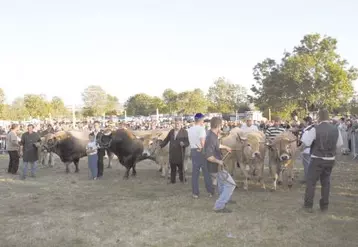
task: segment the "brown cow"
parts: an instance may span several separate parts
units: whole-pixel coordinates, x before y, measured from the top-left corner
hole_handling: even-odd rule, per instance
[[[277,188],[277,182],[280,181],[287,180],[287,184],[290,189],[293,184],[293,169],[294,163],[297,157],[297,140],[295,136],[289,131],[285,131],[274,138],[271,143],[267,144],[269,151],[269,167],[271,175],[274,179],[274,190],[278,189]],[[283,179],[283,175],[286,177]]]
[[[228,168],[228,171],[233,175],[235,169],[235,165],[238,163],[240,164],[240,168],[245,177],[244,185],[244,189],[247,190],[248,188],[248,180],[253,176],[255,176],[261,184],[265,190],[265,185],[263,177],[264,162],[265,146],[265,137],[263,133],[258,131],[244,131],[239,128],[234,128],[228,136],[222,138],[221,143],[232,148],[233,152],[226,157],[225,163]]]

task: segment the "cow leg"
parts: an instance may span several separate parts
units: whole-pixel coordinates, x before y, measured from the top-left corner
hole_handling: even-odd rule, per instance
[[[66,169],[66,173],[69,173],[70,172],[69,168],[69,164],[72,162],[67,162],[65,163]]]
[[[160,166],[161,164],[161,169],[160,167],[161,173],[161,177],[164,177],[165,179],[166,173],[166,166],[165,168],[166,164],[167,163],[161,163]]]
[[[107,149],[106,150],[108,158],[108,164],[107,168],[112,168],[112,163],[114,156],[114,154]]]
[[[75,173],[78,173],[79,171],[79,167],[78,169],[79,163],[79,159],[76,159],[73,161],[76,169],[75,168]]]
[[[277,188],[277,185],[278,175],[276,172],[275,176],[273,186],[274,184],[274,189],[276,192]]]
[[[245,178],[244,183],[244,190],[248,190],[248,185],[249,175],[247,170],[246,169],[246,165],[241,164],[240,168]]]
[[[127,167],[126,165],[126,170],[125,174],[123,178],[126,180],[130,177],[129,176],[130,167]]]
[[[136,164],[135,162],[132,166],[132,174],[131,174],[134,178],[137,174],[136,169]]]

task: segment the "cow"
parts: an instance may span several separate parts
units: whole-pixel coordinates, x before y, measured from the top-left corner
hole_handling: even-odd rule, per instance
[[[99,140],[98,143],[100,147],[108,149],[112,153],[117,156],[119,161],[126,169],[124,179],[128,179],[130,170],[132,169],[132,176],[136,176],[136,163],[142,160],[149,159],[153,159],[150,154],[147,148],[144,148],[144,143],[149,142],[149,135],[142,138],[136,137],[133,133],[126,129],[119,129],[113,131],[109,129],[104,131]]]
[[[297,138],[289,131],[285,131],[274,138],[271,143],[266,144],[269,150],[269,167],[270,173],[274,180],[273,184],[274,190],[277,190],[277,182],[280,181],[287,180],[288,188],[291,188],[293,184],[293,169],[294,163],[297,157]],[[288,176],[283,179],[283,175]]]
[[[87,156],[86,151],[86,147],[89,141],[89,133],[85,132],[75,131],[59,131],[55,133],[50,133],[42,137],[42,147],[48,152],[52,152],[58,155],[63,163],[65,163],[66,167],[66,173],[69,173],[69,165],[73,162],[76,168],[75,173],[79,172],[78,164],[80,159]]]
[[[258,131],[244,131],[238,128],[234,128],[228,136],[222,138],[221,143],[232,148],[232,154],[228,155],[224,163],[228,165],[228,170],[232,175],[234,172],[235,166],[238,162],[240,164],[240,168],[245,177],[244,184],[244,189],[248,191],[248,181],[251,177],[255,177],[261,184],[263,189],[266,189],[263,176],[264,172],[265,143],[265,136],[262,132]]]
[[[168,178],[170,173],[169,156],[169,145],[164,146],[166,147],[160,148],[161,144],[168,134],[170,130],[166,130],[156,131],[156,130],[151,133],[147,139],[149,142],[147,143],[150,155],[151,156],[155,159],[155,162],[159,165],[161,174],[162,177],[166,177],[166,173],[167,174]],[[188,165],[190,158],[190,148],[185,148],[184,166],[185,173],[188,169]]]

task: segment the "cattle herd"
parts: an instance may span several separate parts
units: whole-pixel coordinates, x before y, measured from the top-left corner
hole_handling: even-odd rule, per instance
[[[293,168],[294,162],[297,157],[297,138],[289,131],[284,132],[277,136],[269,142],[261,131],[245,131],[239,128],[234,128],[229,133],[220,135],[220,140],[223,145],[229,146],[233,151],[225,156],[225,165],[230,174],[235,175],[236,167],[239,167],[244,176],[244,189],[248,191],[248,180],[253,179],[260,183],[263,189],[267,189],[263,178],[266,151],[269,155],[269,166],[270,174],[273,179],[273,187],[276,191],[278,182],[282,182],[290,188],[293,184]],[[106,149],[109,160],[108,167],[110,167],[115,154],[121,164],[127,169],[123,178],[128,179],[131,168],[132,170],[132,176],[136,176],[136,165],[139,161],[147,159],[153,160],[159,165],[161,174],[165,178],[169,172],[169,147],[160,148],[161,143],[170,130],[153,130],[148,132],[138,131],[132,131],[125,129],[105,129],[99,142],[99,146]],[[41,155],[51,152],[57,154],[66,166],[66,172],[69,173],[69,164],[74,163],[77,172],[79,172],[78,164],[80,159],[86,156],[86,147],[89,141],[89,132],[77,131],[58,131],[60,132],[46,134],[41,138],[42,142]],[[190,158],[190,150],[187,148],[184,161],[184,170],[188,170],[188,165]]]

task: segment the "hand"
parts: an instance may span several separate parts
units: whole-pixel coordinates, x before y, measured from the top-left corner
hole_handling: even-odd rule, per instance
[[[224,162],[221,160],[219,160],[218,165],[220,169],[223,169],[224,165]]]
[[[231,153],[232,151],[233,150],[229,147],[226,147],[227,152]]]
[[[181,147],[184,147],[185,146],[184,142],[181,141],[180,144]]]

